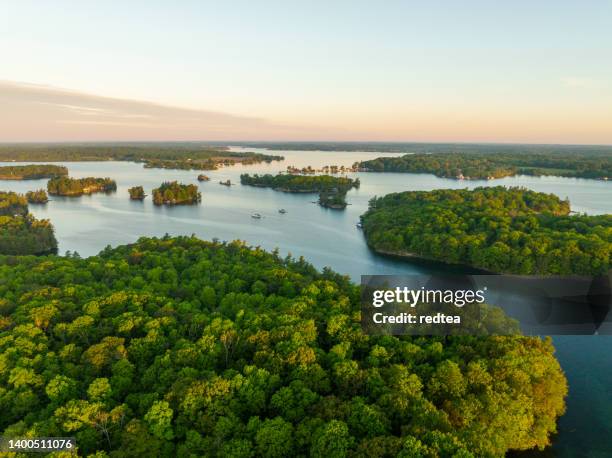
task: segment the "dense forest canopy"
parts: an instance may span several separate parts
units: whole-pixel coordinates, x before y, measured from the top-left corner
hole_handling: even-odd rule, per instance
[[[395,193],[371,200],[369,210],[361,217],[368,245],[375,250],[384,253],[429,258],[450,263],[466,264],[494,272],[524,274],[605,274],[609,271],[612,248],[612,215],[589,216],[569,214],[569,203],[551,194],[538,193],[521,188],[488,187],[471,190],[437,190],[429,192],[409,192]]]
[[[113,192],[117,190],[116,182],[109,178],[99,178],[93,177],[79,178],[60,177],[50,179],[47,184],[48,193],[52,195],[71,196],[77,196],[99,192]]]
[[[605,179],[612,178],[612,153],[607,155],[601,154],[549,153],[542,152],[531,154],[501,152],[495,153],[470,153],[449,153],[409,154],[399,157],[383,157],[359,163],[359,168],[365,171],[384,172],[431,173],[437,176],[448,178],[487,179],[500,178],[519,174],[530,175],[553,175],[560,176]]]
[[[160,187],[153,189],[153,203],[156,205],[193,205],[199,203],[201,200],[201,194],[199,191],[198,186],[191,184],[187,185],[174,181],[172,182],[165,182],[160,185]]]
[[[11,192],[0,192],[0,255],[30,255],[49,254],[57,252],[57,244],[53,227],[48,220],[38,220],[28,213],[28,201],[25,196]]]
[[[145,167],[152,168],[207,170],[215,169],[223,165],[232,165],[238,163],[249,164],[282,160],[282,156],[264,154],[249,152],[244,153],[230,152],[224,147],[190,143],[136,143],[132,144],[51,144],[47,145],[39,144],[0,145],[0,161],[130,161],[143,163]]]
[[[29,165],[22,165],[0,166],[0,179],[5,180],[24,180],[50,178],[69,175],[67,167],[48,164],[31,164]]]
[[[75,436],[79,454],[116,457],[157,456],[280,457],[290,455],[316,457],[458,457],[503,456],[506,451],[546,446],[563,409],[567,386],[549,340],[523,336],[422,338],[364,335],[359,324],[359,288],[328,269],[320,273],[303,260],[284,259],[237,242],[226,244],[203,242],[194,238],[141,239],[137,244],[108,249],[94,257],[0,258],[0,430],[3,436]]]

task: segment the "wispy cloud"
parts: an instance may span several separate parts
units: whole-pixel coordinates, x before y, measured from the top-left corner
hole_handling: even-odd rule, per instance
[[[258,117],[240,116],[215,111],[199,110],[169,106],[143,101],[105,97],[46,86],[14,82],[0,81],[0,141],[53,141],[76,140],[185,140],[264,139],[272,137],[283,137],[300,136],[300,128],[276,125]]]

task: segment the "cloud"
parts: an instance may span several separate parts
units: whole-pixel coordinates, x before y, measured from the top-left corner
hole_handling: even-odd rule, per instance
[[[135,100],[99,96],[47,86],[5,81],[0,81],[0,141],[58,141],[143,140],[194,140],[259,139],[300,136],[302,129],[294,127],[278,125],[257,117],[240,116],[214,111],[188,109]]]
[[[351,105],[334,107],[334,100],[305,115],[312,106],[292,106],[291,123],[281,123],[255,116],[243,116],[208,110],[189,109],[136,100],[106,97],[47,86],[0,80],[0,142],[175,141],[251,140],[274,141],[300,140],[349,141],[402,141],[568,143],[610,144],[612,140],[610,122],[611,105],[599,97],[597,103],[549,106],[537,102],[506,104],[499,103],[489,107],[476,104],[468,108],[446,104],[441,108],[433,103],[429,105],[394,104],[375,109],[369,104],[356,100]],[[604,88],[603,80],[572,76],[563,78],[560,83],[569,88]],[[585,89],[568,89],[580,96],[591,93]]]

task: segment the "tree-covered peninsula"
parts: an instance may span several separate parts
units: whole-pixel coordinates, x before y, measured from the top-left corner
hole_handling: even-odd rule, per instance
[[[131,200],[144,200],[146,196],[144,189],[142,186],[136,186],[128,189],[129,194]]]
[[[47,190],[50,195],[56,195],[73,197],[100,192],[104,192],[106,193],[116,191],[116,182],[109,178],[98,178],[92,177],[80,178],[58,177],[49,180],[47,184]]]
[[[51,178],[68,175],[68,170],[66,167],[62,166],[46,164],[32,164],[28,165],[0,166],[0,180],[27,180]]]
[[[49,201],[47,192],[43,188],[35,191],[28,191],[25,196],[29,204],[45,204]]]
[[[184,143],[138,143],[106,145],[94,144],[73,145],[69,144],[36,144],[8,145],[0,146],[0,160],[5,161],[126,161],[141,163],[148,168],[183,169],[188,170],[214,170],[223,166],[231,166],[237,164],[251,164],[284,160],[283,156],[249,152],[240,153],[228,151],[224,146],[196,145],[192,142]]]
[[[231,166],[239,164],[246,165],[258,164],[264,162],[269,163],[273,161],[282,161],[284,157],[280,156],[249,152],[243,153],[239,153],[220,151],[203,154],[197,154],[195,159],[190,157],[182,157],[175,159],[149,158],[144,161],[144,168],[159,168],[189,170],[216,170],[225,166]]]
[[[437,190],[429,192],[409,192],[395,193],[371,200],[369,209],[362,217],[363,228],[369,247],[380,253],[411,257],[420,257],[450,263],[464,264],[498,273],[533,274],[604,274],[609,271],[612,248],[612,215],[587,216],[570,214],[569,202],[560,200],[556,195],[539,193],[521,188],[489,187],[470,190]]]
[[[160,185],[160,187],[153,189],[153,203],[156,205],[193,205],[198,204],[201,200],[201,194],[199,191],[197,186],[192,184],[187,185],[174,181],[172,182],[165,182]]]
[[[282,174],[274,175],[269,174],[261,175],[241,174],[241,184],[259,187],[269,187],[278,191],[294,193],[319,193],[319,199],[318,203],[322,206],[330,208],[341,209],[345,208],[347,204],[345,199],[347,191],[353,188],[357,188],[361,185],[359,179],[353,179],[346,177],[336,177],[328,175],[306,175]]]
[[[382,172],[430,173],[442,178],[473,179],[492,179],[523,174],[539,176],[546,175],[602,179],[612,178],[612,154],[581,154],[559,153],[543,153],[527,154],[515,152],[486,153],[482,152],[467,152],[463,153],[427,153],[409,154],[399,157],[383,157],[358,163],[358,168],[363,171]]]
[[[32,255],[51,254],[57,252],[57,244],[53,227],[48,220],[38,220],[28,213],[28,203],[26,197],[12,192],[0,192],[0,255]]]
[[[563,408],[567,386],[549,340],[532,337],[417,337],[369,336],[360,331],[359,288],[326,268],[321,274],[305,261],[285,258],[237,243],[223,244],[184,238],[142,239],[136,244],[105,250],[99,255],[85,259],[66,257],[0,259],[0,434],[10,437],[75,436],[79,455],[121,457],[148,456],[281,457],[285,456],[336,457],[467,457],[502,456],[508,451],[547,446]]]

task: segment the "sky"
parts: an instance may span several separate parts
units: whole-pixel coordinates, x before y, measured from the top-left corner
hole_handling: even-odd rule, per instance
[[[229,140],[313,140],[612,144],[612,1],[392,1],[179,1],[17,1],[0,0],[0,142],[25,141]]]

